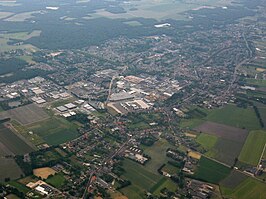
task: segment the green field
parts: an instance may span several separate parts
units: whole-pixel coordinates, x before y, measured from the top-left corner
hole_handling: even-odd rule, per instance
[[[215,109],[209,112],[208,117],[207,115],[206,120],[228,125],[240,128],[245,128],[251,130],[261,129],[259,122],[253,109],[254,108],[240,108],[234,105],[228,105],[223,108],[219,109]]]
[[[150,155],[151,159],[144,166],[139,164],[133,161],[127,159],[123,161],[123,167],[126,171],[123,175],[125,178],[131,181],[132,185],[122,189],[121,192],[123,193],[131,199],[140,198],[145,198],[145,191],[150,191],[154,192],[159,193],[162,188],[166,186],[169,190],[173,190],[174,184],[171,180],[169,183],[169,180],[165,181],[162,179],[166,178],[159,174],[157,170],[164,164],[166,164],[169,159],[166,156],[166,150],[171,146],[165,139],[159,139],[153,146],[149,147],[145,147],[144,154]],[[173,168],[176,169],[178,168]]]
[[[203,156],[202,156],[199,162],[199,165],[194,176],[196,178],[212,183],[217,184],[222,180],[229,175],[231,170],[230,168],[223,165],[210,159]]]
[[[182,119],[180,125],[183,128],[194,128],[200,125],[206,121],[210,121],[235,127],[241,128],[245,128],[250,130],[254,130],[261,129],[261,127],[257,118],[255,112],[252,107],[244,108],[240,108],[235,105],[231,104],[221,108],[220,108],[209,110],[201,109],[197,108],[196,109],[198,109],[206,114],[206,116],[194,114],[193,108],[194,110],[195,108],[195,107],[192,108],[190,112],[192,118],[186,119]]]
[[[5,125],[0,124],[0,141],[1,145],[0,150],[0,155],[12,155],[12,153],[18,155],[20,155],[34,151],[33,149],[20,138],[14,133],[9,129],[4,126]]]
[[[251,85],[255,86],[266,87],[266,80],[258,79],[246,79],[246,82]]]
[[[264,199],[266,195],[266,184],[259,181],[253,178],[249,177],[237,186],[236,188],[232,189],[221,186],[221,190],[224,197],[228,198],[237,199]]]
[[[143,166],[137,163],[127,159],[123,161],[123,167],[126,171],[123,175],[125,178],[131,181],[132,185],[121,190],[125,195],[130,196],[129,198],[135,198],[144,197],[144,194],[145,190],[147,191],[153,187],[153,186],[159,182],[162,177],[158,174],[157,175],[153,173]],[[135,192],[136,197],[132,197],[129,193],[133,193],[131,192]]]
[[[248,137],[240,154],[239,159],[241,162],[249,164],[255,166],[257,165],[262,154],[264,147],[266,143],[266,131],[251,131],[248,136]]]
[[[144,153],[150,156],[152,158],[145,164],[145,168],[147,168],[147,169],[155,174],[159,173],[158,172],[157,169],[161,167],[160,166],[167,162],[169,159],[166,155],[166,150],[172,146],[166,140],[162,139],[160,139],[152,146],[151,147],[147,147],[144,151]]]
[[[65,184],[66,180],[62,174],[57,174],[53,176],[48,178],[46,181],[46,183],[47,183],[57,188],[60,188],[61,187]]]
[[[248,178],[247,176],[240,172],[235,170],[232,170],[232,171],[229,176],[225,178],[225,179],[221,181],[220,186],[224,188],[222,189],[234,189],[245,180]]]
[[[202,133],[197,137],[196,141],[205,149],[208,150],[212,149],[215,145],[218,139],[216,136],[207,134],[206,133]]]
[[[162,168],[162,171],[169,173],[170,175],[177,174],[180,170],[180,169],[168,163]]]
[[[165,177],[163,178],[155,185],[150,189],[150,192],[154,194],[155,195],[160,195],[160,191],[165,188],[167,188],[169,191],[174,192],[176,191],[178,186],[173,181],[168,178]]]
[[[60,117],[54,117],[52,118],[44,121],[33,125],[29,127],[29,131],[30,130],[34,133],[35,133],[39,136],[46,142],[50,145],[57,145],[73,139],[77,137],[78,135],[77,129],[77,125],[74,124]]]
[[[23,174],[21,170],[17,164],[14,159],[8,158],[0,157],[0,182],[4,182],[5,179],[8,178],[11,180],[15,179],[20,178],[22,174]]]

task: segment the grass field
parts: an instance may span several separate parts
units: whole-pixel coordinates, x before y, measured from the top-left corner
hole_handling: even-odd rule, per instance
[[[262,154],[264,146],[265,146],[266,142],[266,131],[251,131],[248,136],[248,137],[240,154],[239,159],[242,162],[255,166],[257,165]]]
[[[131,181],[132,185],[121,190],[126,196],[131,196],[128,198],[142,198],[145,196],[144,192],[149,190],[150,189],[159,182],[162,177],[158,174],[153,173],[143,166],[137,163],[127,159],[123,162],[123,167],[126,172],[122,175],[127,179]],[[134,193],[133,195],[131,194]]]
[[[266,194],[266,184],[249,177],[241,183],[235,188],[234,189],[226,188],[222,186],[221,187],[222,194],[227,198],[238,199],[264,199]]]
[[[165,188],[167,188],[169,191],[174,192],[176,191],[178,186],[176,185],[178,184],[176,184],[168,178],[165,177],[163,178],[155,185],[150,189],[150,192],[157,196],[160,195],[160,191]]]
[[[53,176],[48,178],[46,181],[46,183],[50,184],[55,187],[58,188],[62,187],[66,181],[66,180],[62,174],[57,174]]]
[[[216,136],[207,134],[206,133],[202,133],[197,137],[196,141],[205,149],[208,150],[212,149],[215,145],[218,139]]]
[[[24,185],[15,181],[10,181],[12,182],[8,182],[8,184],[16,188],[20,191],[24,193],[25,194],[30,191],[30,189]]]
[[[23,173],[22,172],[18,165],[16,163],[14,159],[8,158],[0,157],[0,182],[4,182],[5,178],[10,178],[11,180],[15,179],[20,178]]]
[[[223,165],[208,158],[202,156],[199,162],[199,165],[194,176],[195,177],[204,181],[210,182],[211,183],[217,184],[226,177],[230,174],[231,169]]]
[[[180,171],[180,169],[168,163],[162,168],[162,171],[169,173],[171,175],[179,173],[177,172]]]
[[[166,185],[168,189],[172,189],[173,185],[171,182],[167,181],[168,182],[162,182],[164,177],[159,174],[157,170],[165,163],[166,164],[169,159],[166,156],[166,150],[171,146],[165,139],[159,139],[153,146],[149,147],[145,147],[144,153],[150,156],[151,160],[144,166],[137,163],[133,161],[127,159],[123,161],[123,167],[126,171],[124,175],[127,179],[131,181],[132,185],[129,186],[121,190],[123,193],[131,199],[140,198],[145,198],[145,191],[155,191],[159,192],[160,190],[159,188]],[[169,167],[173,173],[176,168]],[[155,185],[158,188],[154,188]]]
[[[252,108],[248,108],[244,109],[245,108],[240,108],[234,105],[228,105],[220,109],[215,109],[209,112],[208,117],[207,115],[206,120],[228,125],[240,128],[245,128],[251,130],[261,129],[259,122],[253,109]]]
[[[50,119],[40,122],[28,127],[28,129],[35,133],[39,136],[46,142],[50,145],[57,145],[73,139],[77,137],[78,135],[77,129],[77,125],[74,124],[68,121],[63,118],[57,117],[56,118],[55,116]]]
[[[3,156],[7,155],[11,155],[13,154],[18,155],[22,155],[33,151],[33,149],[20,138],[14,133],[12,131],[1,124],[0,125],[0,155],[4,155]]]
[[[225,178],[225,179],[221,181],[220,186],[226,189],[226,188],[229,189],[234,189],[245,180],[248,178],[247,176],[237,171],[233,170],[232,171],[229,176]]]
[[[258,79],[246,79],[246,82],[251,85],[255,86],[266,87],[266,80]]]
[[[166,140],[162,139],[161,139],[157,141],[153,146],[149,147],[144,150],[144,153],[150,156],[151,158],[151,159],[145,166],[148,170],[156,174],[158,173],[157,170],[162,164],[167,163],[167,162],[169,159],[166,155],[166,150],[172,146]]]

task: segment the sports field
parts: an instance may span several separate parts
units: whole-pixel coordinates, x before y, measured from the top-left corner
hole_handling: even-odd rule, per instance
[[[199,179],[212,183],[217,184],[222,180],[229,175],[231,170],[230,168],[223,165],[210,159],[203,156],[202,156],[199,162],[199,165],[194,176]]]
[[[264,148],[266,143],[266,131],[259,130],[257,131],[252,131],[250,132],[242,150],[240,154],[239,159],[242,162],[255,166],[258,164]]]
[[[66,181],[66,180],[62,174],[57,174],[53,176],[48,178],[46,181],[46,183],[47,183],[57,188],[59,188],[63,186]]]

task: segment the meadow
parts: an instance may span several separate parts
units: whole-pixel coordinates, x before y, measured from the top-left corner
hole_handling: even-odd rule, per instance
[[[239,159],[241,162],[255,166],[258,164],[264,148],[266,143],[266,131],[251,131],[249,134],[247,139],[240,154]]]
[[[57,188],[59,188],[63,186],[65,184],[66,180],[62,174],[57,174],[51,177],[48,177],[48,179],[46,179],[46,183],[47,183]]]
[[[19,167],[16,163],[14,159],[8,158],[0,157],[0,182],[4,182],[6,178],[9,178],[11,180],[15,179],[20,178],[23,173]]]

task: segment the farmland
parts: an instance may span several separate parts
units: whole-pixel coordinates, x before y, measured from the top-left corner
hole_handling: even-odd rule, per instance
[[[165,187],[165,186],[169,189],[173,189],[178,186],[168,179],[164,179],[164,177],[160,176],[157,170],[165,163],[169,160],[166,156],[166,150],[171,146],[165,139],[161,139],[156,142],[153,146],[145,148],[144,153],[150,156],[151,160],[144,166],[132,161],[127,159],[123,161],[123,167],[126,171],[124,175],[127,179],[131,181],[132,185],[122,189],[122,193],[123,193],[131,198],[144,198],[144,191],[150,191],[154,192],[159,193],[161,189]],[[171,173],[176,173],[179,169],[166,163],[166,169]]]
[[[151,172],[143,166],[130,160],[125,160],[123,163],[123,168],[124,168],[126,172],[125,172],[124,176],[131,181],[132,185],[124,189],[122,189],[122,194],[123,192],[126,196],[128,194],[126,193],[133,191],[140,196],[143,197],[144,193],[145,190],[149,190],[150,189],[162,178],[159,174],[155,174]]]
[[[197,137],[196,141],[202,146],[203,146],[203,148],[207,150],[212,149],[215,145],[218,139],[216,136],[207,134],[206,133],[202,133]]]
[[[266,187],[265,183],[263,183],[254,179],[250,177],[249,177],[241,183],[235,188],[232,189],[228,188],[221,187],[222,193],[224,196],[228,198],[229,197],[233,199],[241,198],[242,199],[264,199],[266,194]]]
[[[220,186],[224,188],[225,189],[234,189],[241,183],[248,178],[247,176],[237,171],[233,170],[230,175],[223,180],[221,181]]]
[[[264,131],[251,131],[248,137],[240,154],[239,159],[242,162],[255,166],[257,165],[262,154],[266,141],[266,132]]]
[[[8,158],[0,157],[0,182],[2,182],[7,178],[12,179],[10,180],[19,178],[23,174],[21,170],[16,163],[14,159]]]
[[[212,110],[205,119],[207,120],[227,125],[239,128],[243,128],[251,130],[254,129],[259,129],[261,128],[255,113],[253,109],[251,108],[240,108],[234,105],[228,105],[223,108],[217,109]]]
[[[35,125],[28,126],[28,129],[32,131],[33,133],[38,135],[40,137],[46,142],[50,145],[58,145],[75,138],[78,136],[77,127],[76,125],[62,118],[61,118],[54,116],[52,118],[38,123],[33,124]]]
[[[14,120],[18,121],[20,124],[25,125],[29,125],[46,119],[49,118],[49,117],[45,111],[41,108],[37,106],[34,104],[31,104],[9,110],[5,112],[1,112],[0,114],[0,118],[4,118],[9,117]]]
[[[230,168],[223,165],[208,158],[202,156],[199,162],[199,165],[194,176],[195,177],[204,181],[210,182],[211,183],[217,184],[226,177],[230,174]]]
[[[196,128],[197,131],[204,132],[206,132],[199,135],[196,140],[207,152],[206,155],[214,158],[229,165],[233,165],[235,160],[239,155],[243,146],[245,141],[248,134],[247,130],[242,129],[229,126],[212,122],[206,122]]]
[[[0,155],[14,155],[12,154],[20,155],[31,152],[34,150],[20,138],[8,128],[1,124],[0,125]]]

